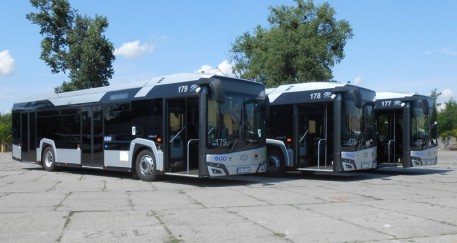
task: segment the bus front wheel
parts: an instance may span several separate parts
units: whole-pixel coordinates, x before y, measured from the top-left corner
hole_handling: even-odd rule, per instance
[[[267,167],[266,174],[269,176],[275,176],[273,177],[283,176],[285,173],[285,169],[283,157],[281,153],[277,150],[275,149],[267,152]]]
[[[42,157],[42,164],[43,168],[47,171],[54,171],[56,166],[55,165],[55,154],[51,146],[49,146],[44,149]]]
[[[138,155],[136,161],[136,165],[135,170],[138,177],[140,179],[144,181],[152,181],[156,179],[156,164],[155,159],[152,153],[148,150],[142,150]]]

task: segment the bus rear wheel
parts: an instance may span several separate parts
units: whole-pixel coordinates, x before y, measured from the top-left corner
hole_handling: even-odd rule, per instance
[[[156,178],[156,164],[155,159],[152,153],[148,150],[143,150],[137,155],[135,170],[138,177],[140,179],[144,181],[154,181]]]
[[[55,162],[55,154],[51,146],[49,146],[44,149],[42,157],[42,164],[43,168],[47,171],[53,171],[56,169]]]

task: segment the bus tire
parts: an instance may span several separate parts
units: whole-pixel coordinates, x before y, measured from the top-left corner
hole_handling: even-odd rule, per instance
[[[55,154],[52,147],[51,146],[47,146],[44,150],[42,156],[42,164],[43,168],[47,171],[53,171],[56,169],[55,160]]]
[[[154,181],[156,178],[157,173],[156,168],[156,163],[155,158],[150,150],[142,150],[138,155],[136,158],[135,168],[136,174],[138,178],[144,181]]]
[[[270,176],[275,177],[283,176],[285,173],[285,165],[282,153],[275,149],[272,149],[267,151],[267,157],[266,162],[267,160],[267,166],[266,175]]]

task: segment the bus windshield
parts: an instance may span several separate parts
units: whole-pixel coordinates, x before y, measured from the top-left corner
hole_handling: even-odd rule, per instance
[[[219,104],[210,98],[208,100],[208,112],[207,117],[208,121],[207,134],[207,146],[213,153],[224,153],[245,150],[264,146],[265,142],[265,123],[263,119],[266,105],[264,100],[259,100],[254,97],[248,97],[235,94],[226,94],[224,104]]]
[[[345,151],[356,151],[376,146],[375,145],[376,139],[375,140],[376,132],[375,121],[374,108],[372,104],[366,104],[362,107],[357,107],[353,98],[349,95],[345,95],[344,100],[342,112],[342,146]]]
[[[433,113],[437,112],[433,109],[428,108],[424,108],[424,106],[434,107],[434,101],[418,101],[412,102],[411,113],[411,148],[422,149],[428,147],[436,146],[437,142],[436,129],[435,119],[433,119],[436,115]],[[423,111],[428,109],[428,112]]]

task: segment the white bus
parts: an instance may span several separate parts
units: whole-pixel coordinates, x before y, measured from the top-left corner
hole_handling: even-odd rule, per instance
[[[269,118],[267,124],[267,172],[272,175],[281,174],[287,170],[312,171],[351,171],[377,168],[376,125],[374,110],[375,91],[352,85],[333,82],[310,82],[306,83],[284,85],[271,89],[267,89],[270,105]]]
[[[437,164],[438,147],[437,116],[437,110],[434,98],[427,96],[415,94],[384,92],[377,92],[375,110],[377,120],[378,136],[378,147],[379,161],[380,165],[390,165],[408,167],[414,167]]]
[[[44,169],[51,171],[59,167],[74,167],[133,172],[142,180],[153,181],[160,174],[196,177],[211,177],[266,172],[266,139],[265,126],[267,101],[263,84],[246,80],[203,74],[179,74],[167,76],[156,77],[148,81],[47,95],[23,100],[15,103],[12,110],[13,122],[13,158],[20,161],[31,161],[42,165]]]

